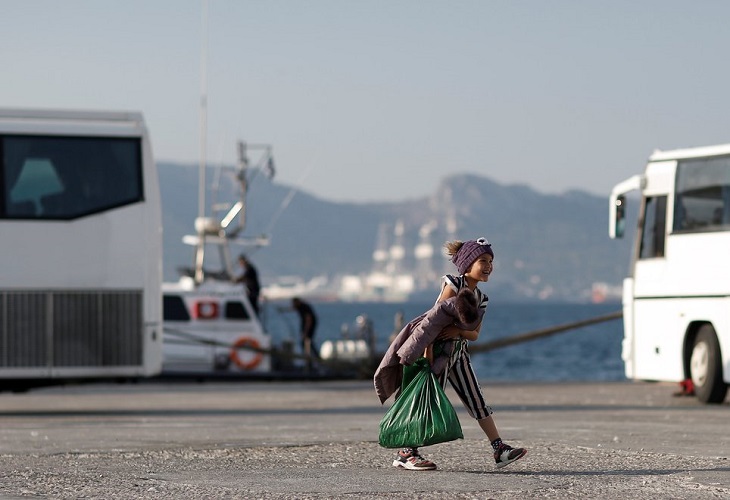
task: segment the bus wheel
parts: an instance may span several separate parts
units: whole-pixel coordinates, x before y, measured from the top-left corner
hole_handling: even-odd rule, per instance
[[[713,326],[705,323],[699,330],[695,340],[690,359],[690,372],[696,395],[701,402],[708,403],[723,403],[727,392],[727,386],[723,380],[721,357],[719,344]]]

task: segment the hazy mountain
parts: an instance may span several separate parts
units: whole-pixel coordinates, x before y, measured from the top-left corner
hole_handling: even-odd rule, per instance
[[[587,301],[594,281],[619,285],[628,270],[631,239],[614,241],[607,237],[608,202],[605,198],[578,191],[557,195],[544,195],[524,185],[501,185],[487,178],[473,175],[446,176],[430,197],[413,199],[405,195],[402,201],[391,203],[335,203],[324,200],[258,175],[253,180],[249,189],[246,235],[271,234],[271,246],[247,252],[258,268],[264,285],[281,276],[313,277],[326,274],[333,282],[339,275],[364,273],[371,270],[380,227],[402,221],[404,229],[403,238],[407,252],[404,267],[416,269],[412,250],[419,241],[419,229],[429,223],[435,224],[430,239],[435,248],[434,275],[423,276],[432,295],[437,288],[437,277],[454,268],[440,252],[444,242],[450,238],[467,239],[486,236],[494,246],[496,270],[488,286],[491,292],[512,299],[535,299],[539,294],[552,300]],[[193,233],[193,223],[198,207],[198,171],[196,166],[160,163],[159,168],[163,207],[165,280],[177,280],[176,267],[192,265],[193,248],[182,243],[181,236]],[[220,177],[221,199],[235,200],[236,184],[230,175]],[[456,226],[453,235],[446,230],[448,219]],[[209,169],[208,184],[215,182],[215,170]],[[212,199],[208,190],[208,208]]]

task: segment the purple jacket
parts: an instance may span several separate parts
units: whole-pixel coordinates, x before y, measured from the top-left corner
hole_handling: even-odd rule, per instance
[[[453,324],[462,330],[475,330],[481,321],[485,310],[478,308],[474,292],[464,288],[455,297],[436,303],[430,310],[407,323],[390,345],[374,374],[374,384],[375,390],[382,404],[400,388],[402,377],[402,365],[409,365],[422,356],[427,346],[433,343],[444,328]],[[454,345],[454,341],[446,341],[442,355],[434,358],[431,370],[437,375],[443,372]]]

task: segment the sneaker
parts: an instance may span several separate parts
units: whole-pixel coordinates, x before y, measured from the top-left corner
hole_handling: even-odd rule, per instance
[[[419,454],[417,449],[414,448],[407,451],[403,450],[399,451],[393,463],[393,467],[401,467],[410,470],[434,470],[438,467],[433,462],[426,460]]]
[[[502,443],[497,451],[494,452],[494,456],[497,468],[502,468],[523,457],[527,454],[527,450],[523,448],[513,448],[506,444]]]

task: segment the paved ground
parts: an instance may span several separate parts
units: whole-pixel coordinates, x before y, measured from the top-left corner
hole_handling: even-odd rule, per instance
[[[378,422],[384,413],[368,381],[330,382],[147,383],[132,385],[92,385],[38,390],[23,394],[0,393],[0,498],[413,498],[566,498],[730,498],[730,403],[705,407],[692,398],[671,398],[674,385],[639,383],[587,384],[483,384],[505,442],[530,448],[526,458],[504,469],[496,470],[478,426],[457,403],[466,439],[422,449],[440,468],[435,472],[411,472],[391,468],[393,452],[377,445]]]

